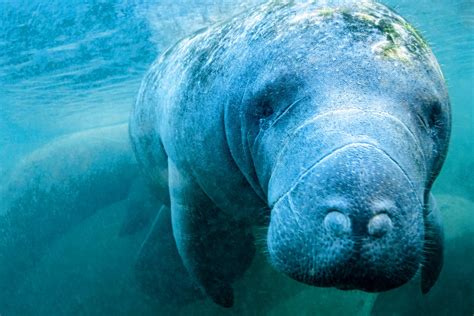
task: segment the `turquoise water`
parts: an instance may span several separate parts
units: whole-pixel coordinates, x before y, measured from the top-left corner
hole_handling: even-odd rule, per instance
[[[22,257],[29,248],[16,248],[0,255],[0,315],[166,315],[171,313],[203,315],[208,314],[285,315],[473,315],[474,308],[474,105],[474,2],[468,0],[404,1],[384,1],[414,25],[430,43],[447,80],[452,104],[453,128],[448,158],[434,189],[444,218],[446,239],[446,263],[438,284],[427,296],[421,297],[416,281],[399,289],[379,295],[312,288],[291,281],[273,271],[266,264],[263,255],[257,259],[248,274],[236,285],[236,306],[231,310],[224,310],[206,301],[183,307],[165,307],[145,295],[136,283],[133,273],[134,259],[147,230],[125,238],[118,235],[127,207],[126,194],[117,198],[113,204],[96,202],[98,210],[73,218],[67,217],[49,223],[49,216],[26,218],[38,229],[25,233],[23,247],[34,247],[43,240],[41,226],[55,225],[58,234],[41,250],[42,256]],[[68,183],[70,169],[79,165],[67,163],[71,157],[89,157],[79,147],[71,146],[71,156],[40,152],[45,146],[79,132],[126,123],[143,74],[159,53],[184,36],[263,2],[255,0],[233,1],[223,0],[171,1],[39,1],[0,1],[0,180],[0,217],[15,192],[1,189],[21,175],[33,181],[44,175]],[[51,201],[37,201],[33,191],[29,199],[31,213],[52,211]],[[60,201],[70,210],[80,212],[88,208],[89,204],[82,206],[80,198],[66,196]],[[16,171],[25,164],[24,160],[33,161],[51,160],[46,166],[35,166],[23,174]],[[119,132],[100,136],[121,147],[127,133]],[[0,244],[9,242],[0,231]],[[19,182],[15,187],[17,192],[27,184]],[[46,181],[40,192],[49,192]]]

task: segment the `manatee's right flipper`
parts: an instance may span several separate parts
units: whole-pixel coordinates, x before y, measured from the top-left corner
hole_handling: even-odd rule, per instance
[[[424,259],[421,276],[421,285],[422,293],[426,295],[429,291],[436,282],[442,269],[444,257],[444,237],[440,214],[434,198],[432,194],[430,194],[429,201],[425,214],[425,230]]]
[[[214,302],[224,307],[231,307],[233,303],[233,294],[232,283],[242,275],[250,265],[255,254],[254,238],[248,224],[243,221],[237,220],[216,207],[192,176],[178,169],[173,163],[169,160],[169,182],[171,202],[173,232],[179,253],[184,264],[191,276]]]
[[[140,177],[135,180],[131,188],[126,202],[127,204],[127,212],[123,221],[119,232],[119,236],[124,237],[122,236],[132,235],[150,226],[154,219],[157,215],[157,211],[159,211],[162,204],[156,197],[151,190],[150,185],[143,177]]]
[[[163,303],[175,305],[191,303],[196,300],[205,298],[203,294],[195,282],[193,282],[182,261],[178,253],[172,231],[170,209],[163,205],[154,221],[149,233],[141,247],[135,267],[135,274],[140,285],[145,292],[147,294]]]

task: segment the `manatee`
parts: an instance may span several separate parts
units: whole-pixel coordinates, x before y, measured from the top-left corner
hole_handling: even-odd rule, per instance
[[[278,271],[296,280],[312,286],[378,292],[393,289],[405,284],[420,270],[422,292],[426,294],[435,283],[443,263],[443,231],[435,200],[430,191],[447,155],[451,124],[450,103],[445,82],[439,66],[426,41],[408,22],[388,8],[375,2],[341,1],[274,1],[257,7],[222,24],[216,25],[182,40],[159,57],[143,80],[130,120],[130,133],[133,149],[141,169],[153,184],[154,194],[172,213],[156,219],[172,223],[154,224],[149,236],[161,236],[167,243],[160,247],[160,238],[153,241],[156,258],[173,257],[174,264],[181,264],[200,292],[226,308],[233,305],[233,283],[245,273],[255,253],[252,227],[267,227],[266,246],[270,263]],[[155,259],[148,267],[172,283],[174,276],[166,273],[163,262]],[[153,295],[165,297],[164,290],[157,290]]]
[[[26,270],[34,267],[49,245],[74,226],[93,214],[97,210],[112,203],[126,198],[132,182],[138,175],[138,168],[127,136],[128,124],[122,124],[113,126],[84,131],[62,137],[47,144],[31,153],[18,163],[0,193],[0,294],[0,308],[8,303],[8,296],[22,280]]]

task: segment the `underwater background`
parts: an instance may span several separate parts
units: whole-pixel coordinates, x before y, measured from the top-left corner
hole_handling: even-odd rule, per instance
[[[418,279],[400,288],[380,295],[354,291],[345,292],[332,289],[313,288],[295,282],[273,271],[262,254],[255,260],[251,269],[236,285],[236,304],[230,311],[219,307],[208,300],[185,306],[172,307],[164,305],[143,293],[134,278],[133,268],[137,253],[146,234],[146,229],[125,237],[118,235],[128,206],[126,194],[109,203],[72,195],[73,185],[65,180],[77,165],[70,162],[71,157],[53,152],[57,142],[78,141],[71,148],[74,154],[87,155],[77,139],[89,137],[88,130],[126,124],[143,75],[158,54],[183,37],[199,29],[226,19],[265,1],[261,0],[154,0],[76,1],[0,0],[0,315],[327,315],[474,315],[474,0],[382,1],[399,13],[417,28],[430,44],[440,64],[448,84],[452,106],[453,128],[448,158],[434,188],[444,221],[446,254],[445,265],[437,284],[428,295],[421,296]],[[10,240],[3,233],[13,229],[2,224],[8,203],[14,193],[5,187],[21,176],[31,181],[43,181],[41,190],[54,193],[48,186],[48,179],[64,180],[62,203],[70,203],[75,217],[56,218],[52,222],[46,214],[37,220],[26,217],[37,230],[23,232],[25,241],[22,245],[32,252],[42,252],[41,256],[23,259],[22,248],[9,248]],[[113,145],[103,151],[104,156],[129,142],[127,133],[119,131],[107,138]],[[40,251],[42,228],[53,225],[57,228],[57,236],[52,243]],[[33,191],[28,206],[54,212],[54,207],[46,201],[37,202]],[[39,165],[34,163],[48,158],[48,165]],[[19,182],[15,188],[22,188],[27,184]],[[99,210],[90,212],[92,203]],[[109,161],[105,158],[101,163],[105,166]]]

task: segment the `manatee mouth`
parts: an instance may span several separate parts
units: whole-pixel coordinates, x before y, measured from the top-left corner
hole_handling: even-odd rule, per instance
[[[371,293],[377,293],[391,290],[402,286],[418,274],[421,269],[421,262],[416,269],[402,269],[396,272],[397,276],[389,275],[383,273],[379,273],[364,271],[364,265],[353,261],[340,266],[339,270],[326,271],[324,276],[313,276],[311,272],[294,273],[294,272],[285,273],[291,278],[297,281],[311,286],[320,287],[333,287],[345,291],[359,290]]]
[[[301,174],[286,193],[273,206],[267,242],[272,264],[276,269],[301,282],[318,287],[334,287],[345,290],[358,289],[369,292],[377,292],[386,291],[400,286],[409,281],[418,270],[421,262],[424,236],[423,208],[416,192],[415,185],[401,165],[384,150],[370,143],[362,142],[354,142],[335,149],[322,157]]]

